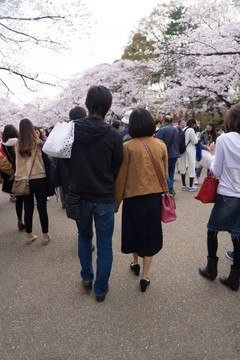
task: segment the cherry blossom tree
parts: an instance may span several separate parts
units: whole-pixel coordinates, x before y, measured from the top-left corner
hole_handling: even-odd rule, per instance
[[[156,72],[162,69],[166,64],[166,58],[168,63],[174,65],[174,72],[167,76],[162,76],[159,80],[164,83],[164,90],[162,93],[162,110],[167,111],[174,108],[177,112],[182,109],[199,111],[197,104],[202,103],[208,106],[208,110],[215,111],[224,111],[237,101],[239,101],[240,57],[240,14],[237,8],[233,5],[232,1],[226,1],[224,2],[211,0],[207,2],[203,1],[199,1],[195,7],[188,9],[181,20],[182,24],[191,24],[183,34],[172,37],[168,43],[168,51],[158,47],[158,58],[154,60],[156,68]]]
[[[58,0],[48,0],[44,1],[38,0],[34,1],[30,0],[9,0],[0,2],[0,95],[5,96],[9,94],[14,94],[14,88],[18,81],[24,86],[32,91],[37,89],[42,85],[50,84],[55,86],[56,80],[52,77],[41,74],[34,63],[29,62],[29,57],[41,47],[40,57],[44,57],[48,48],[55,51],[64,51],[74,35],[80,37],[87,36],[87,20],[89,15],[86,10],[85,6],[81,0],[72,0],[68,1]],[[78,31],[81,26],[81,32]]]
[[[98,65],[88,70],[82,75],[77,76],[70,80],[68,87],[64,89],[57,99],[48,106],[32,115],[39,122],[50,124],[54,124],[58,121],[62,121],[68,119],[68,114],[70,109],[77,105],[84,107],[86,97],[88,89],[94,85],[103,85],[111,90],[113,97],[113,103],[111,108],[110,117],[114,117],[121,118],[126,110],[139,106],[146,107],[151,109],[155,107],[156,93],[149,90],[149,75],[151,71],[147,63],[143,63],[135,61],[125,60],[120,60],[110,65],[106,64]]]

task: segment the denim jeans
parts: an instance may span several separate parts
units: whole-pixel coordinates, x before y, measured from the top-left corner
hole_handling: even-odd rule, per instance
[[[78,229],[78,253],[81,266],[81,276],[84,281],[88,282],[92,280],[94,276],[92,261],[92,249],[93,227],[93,217],[95,224],[97,248],[97,265],[96,278],[94,284],[94,293],[99,296],[104,294],[108,289],[108,280],[110,276],[113,258],[112,247],[112,238],[114,227],[114,215],[115,203],[110,204],[82,201],[82,216],[81,220],[76,221]]]
[[[168,170],[169,176],[167,180],[167,184],[168,184],[169,191],[172,191],[173,190],[173,186],[174,178],[175,169],[177,158],[170,158],[172,159],[168,159]]]

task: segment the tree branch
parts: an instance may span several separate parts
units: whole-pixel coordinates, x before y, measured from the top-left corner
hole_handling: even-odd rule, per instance
[[[38,75],[38,73],[35,77],[29,76],[27,75],[16,71],[9,68],[1,67],[0,66],[0,70],[8,71],[9,72],[17,76],[21,77],[26,87],[28,88],[28,86],[26,84],[26,79],[29,80],[34,81],[41,84],[45,85],[56,86],[55,84],[49,83],[45,81],[37,79]]]
[[[3,20],[15,20],[20,21],[18,20],[23,21],[37,21],[46,19],[55,20],[63,19],[66,17],[62,16],[54,16],[48,15],[50,16],[34,17],[25,18],[13,17],[1,17],[0,15],[0,19]]]

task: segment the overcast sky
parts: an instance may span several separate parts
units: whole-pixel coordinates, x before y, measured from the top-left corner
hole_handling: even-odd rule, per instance
[[[123,0],[119,1],[109,0],[86,0],[85,2],[91,14],[90,20],[92,28],[90,34],[90,38],[81,42],[76,42],[73,49],[71,49],[63,57],[59,54],[48,54],[43,52],[41,48],[35,51],[31,56],[31,60],[36,66],[39,73],[53,74],[57,77],[64,78],[68,78],[76,73],[80,73],[89,68],[102,63],[113,63],[116,59],[120,59],[123,53],[124,49],[128,42],[130,32],[136,28],[140,19],[150,14],[154,7],[162,1],[156,0],[149,0],[145,1],[133,0]],[[29,93],[24,91],[24,99],[29,101],[38,96],[52,96],[56,92],[54,88],[44,89],[44,93],[36,94]],[[18,92],[18,96],[21,96],[21,92]],[[81,32],[81,26],[78,31]]]

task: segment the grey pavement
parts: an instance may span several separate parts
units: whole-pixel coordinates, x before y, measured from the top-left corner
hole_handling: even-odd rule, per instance
[[[198,266],[206,266],[206,225],[212,205],[200,203],[194,199],[195,193],[181,192],[180,177],[177,173],[175,185],[177,192],[176,198],[178,218],[175,222],[163,225],[164,241],[163,249],[155,256],[149,274],[151,283],[145,294],[140,292],[139,279],[128,269],[132,256],[122,254],[120,245],[121,233],[121,211],[116,215],[115,230],[113,240],[114,259],[109,290],[105,302],[97,303],[92,291],[86,292],[82,287],[79,273],[80,267],[77,252],[77,233],[74,221],[67,219],[65,212],[55,197],[51,197],[48,206],[52,242],[47,246],[41,245],[41,233],[37,210],[34,215],[34,231],[38,236],[37,241],[28,247],[25,243],[24,233],[17,231],[14,204],[9,202],[9,196],[0,191],[0,265],[1,269],[0,284],[1,293],[0,302],[1,319],[0,328],[0,360],[123,360],[189,360],[240,360],[240,291],[236,293],[225,287],[216,279],[213,283],[198,275]],[[225,251],[233,249],[229,234],[221,233],[219,237],[219,275],[228,275],[231,263],[225,256]],[[95,268],[96,251],[93,254]]]

